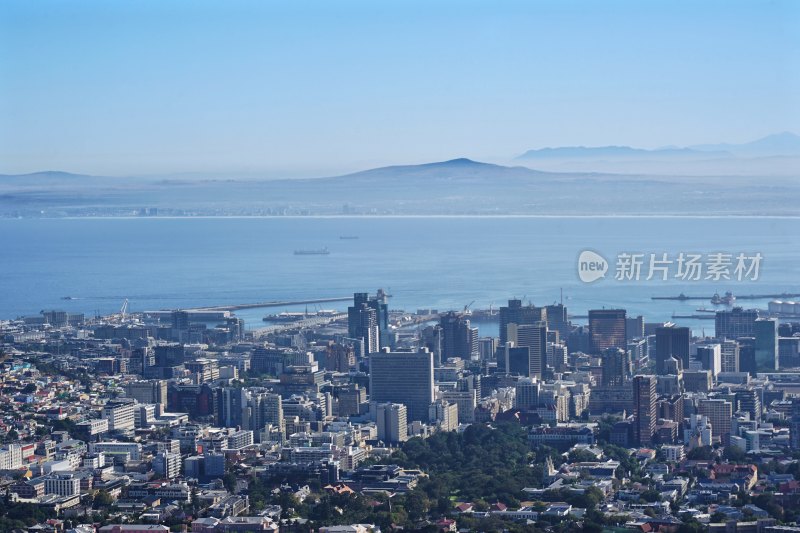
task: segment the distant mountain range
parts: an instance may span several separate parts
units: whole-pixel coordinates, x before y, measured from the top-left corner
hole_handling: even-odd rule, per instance
[[[775,176],[797,176],[800,165],[800,137],[790,132],[785,132],[768,136],[751,142],[739,144],[708,144],[683,147],[663,147],[655,149],[645,149],[626,146],[604,146],[596,147],[574,146],[533,149],[511,159],[510,163],[521,164],[541,170],[555,172],[598,172],[632,174],[637,173],[660,175],[703,175],[726,176],[732,175]]]
[[[697,159],[698,158],[721,158],[733,156],[762,157],[787,156],[800,156],[800,136],[788,132],[778,133],[751,142],[740,144],[717,144],[695,145],[687,147],[666,147],[655,149],[644,149],[627,146],[606,146],[594,147],[574,146],[534,149],[528,151],[515,158],[519,160],[530,160],[559,158],[563,159],[584,158],[652,158],[656,157]]]
[[[222,174],[205,179],[191,178],[104,177],[49,171],[20,175],[0,175],[0,217],[77,216],[154,216],[303,215],[424,215],[439,214],[462,215],[588,215],[636,214],[725,215],[796,215],[800,194],[800,156],[800,137],[786,133],[739,145],[707,145],[649,150],[618,146],[596,147],[563,147],[530,151],[506,165],[461,158],[431,163],[382,167],[344,175],[318,178],[268,179],[234,179]]]
[[[515,159],[520,160],[554,159],[599,158],[650,158],[654,157],[681,158],[707,158],[711,156],[724,157],[732,155],[730,152],[722,150],[714,151],[709,150],[704,151],[688,148],[662,148],[650,150],[623,146],[606,146],[596,147],[570,146],[568,147],[546,148],[529,150]]]

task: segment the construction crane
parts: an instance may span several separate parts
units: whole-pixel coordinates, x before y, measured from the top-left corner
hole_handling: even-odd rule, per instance
[[[121,319],[124,320],[126,316],[129,304],[129,300],[127,298],[123,301],[119,314]]]
[[[468,304],[464,306],[463,311],[465,313],[467,313],[468,309],[475,303],[475,300],[474,300]]]

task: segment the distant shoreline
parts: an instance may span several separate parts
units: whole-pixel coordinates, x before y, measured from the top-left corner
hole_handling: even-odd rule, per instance
[[[718,214],[697,215],[691,214],[592,214],[588,215],[568,214],[508,214],[504,215],[482,214],[449,214],[437,215],[433,214],[383,215],[366,214],[362,215],[209,215],[167,216],[133,216],[129,215],[111,216],[75,216],[53,217],[0,217],[0,221],[41,220],[162,220],[223,219],[727,219],[731,218],[744,219],[800,219],[800,215]]]

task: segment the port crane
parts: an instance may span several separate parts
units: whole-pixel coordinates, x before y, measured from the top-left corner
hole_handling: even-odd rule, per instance
[[[129,304],[129,300],[127,298],[123,301],[119,314],[121,319],[124,320],[126,316]]]

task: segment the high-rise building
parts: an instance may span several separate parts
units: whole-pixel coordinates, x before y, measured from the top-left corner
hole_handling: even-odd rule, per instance
[[[262,389],[250,389],[245,391],[244,406],[244,411],[242,423],[243,427],[252,431],[257,441],[260,441],[261,432],[269,425],[277,428],[283,432],[284,420],[281,396]]]
[[[357,304],[348,308],[348,333],[351,338],[362,339],[364,343],[364,346],[368,353],[378,352],[380,346],[380,333],[378,321],[378,315],[375,309],[371,307],[366,303],[361,301],[360,294],[366,296],[366,293],[357,293],[355,300]]]
[[[725,446],[729,444],[730,433],[731,429],[731,419],[733,414],[732,403],[726,400],[717,398],[711,399],[702,399],[698,401],[697,410],[698,414],[705,415],[711,423],[713,439],[719,438],[722,445]]]
[[[123,400],[112,400],[107,402],[102,409],[102,417],[108,420],[108,427],[109,431],[127,430],[133,430],[135,427],[135,419],[134,414],[136,402],[132,399],[127,401]]]
[[[546,308],[536,307],[532,305],[523,306],[521,300],[515,299],[510,299],[507,306],[501,306],[499,310],[499,315],[500,325],[499,329],[500,339],[500,346],[504,345],[508,341],[507,326],[510,324],[525,325],[549,320]],[[562,305],[564,315],[567,311]],[[557,323],[559,318],[555,318]]]
[[[637,445],[642,446],[648,446],[652,444],[657,420],[657,395],[656,391],[657,381],[656,376],[650,375],[638,375],[633,378],[632,386],[633,388],[633,413],[635,422],[634,433],[634,439]]]
[[[800,398],[796,397],[791,399],[790,424],[790,443],[791,449],[795,450],[800,449]]]
[[[564,305],[559,303],[545,306],[544,309],[548,329],[552,331],[557,331],[561,340],[566,340],[571,329],[571,325],[568,316],[567,309]]]
[[[369,355],[370,379],[369,395],[371,402],[386,403],[403,403],[408,409],[408,418],[412,421],[428,421],[428,409],[434,398],[433,355],[426,347],[417,352],[391,352],[387,349]]]
[[[533,409],[539,405],[540,395],[540,384],[538,381],[528,378],[520,379],[515,385],[515,390],[514,407],[525,411]]]
[[[645,337],[644,330],[644,319],[642,315],[635,317],[630,317],[626,318],[626,335],[628,341]]]
[[[751,337],[755,335],[755,322],[758,317],[758,311],[754,309],[745,310],[740,307],[735,307],[729,310],[725,310],[717,311],[715,318],[715,336],[719,339],[735,339],[741,337]]]
[[[458,427],[458,405],[443,400],[439,400],[430,405],[429,411],[429,422],[436,425],[442,431],[455,431]]]
[[[221,427],[227,427],[231,428],[243,425],[243,417],[245,405],[247,401],[245,389],[230,387],[222,387],[217,389],[215,397],[216,405],[215,410],[216,424]]]
[[[690,331],[688,327],[679,327],[669,323],[666,325],[656,328],[655,350],[656,354],[656,374],[661,375],[665,374],[664,364],[667,359],[672,357],[679,361],[683,370],[689,370],[690,336]]]
[[[477,406],[477,391],[474,389],[463,391],[446,391],[442,393],[442,399],[450,403],[456,404],[458,409],[458,417],[459,423],[471,424],[475,422],[475,410]]]
[[[459,357],[467,360],[479,358],[478,343],[478,332],[477,328],[472,328],[468,319],[462,314],[453,312],[449,312],[440,318],[440,325],[442,332],[442,359],[445,360],[451,357]]]
[[[754,376],[757,372],[756,355],[756,339],[752,335],[747,337],[740,337],[736,339],[736,341],[739,347],[739,372],[747,372]]]
[[[630,355],[628,351],[615,348],[609,348],[602,353],[602,386],[607,387],[622,387],[628,380],[631,374],[632,370]]]
[[[709,344],[705,345],[701,345],[697,347],[697,359],[701,362],[703,369],[711,371],[713,377],[716,378],[722,370],[722,352],[720,344]]]
[[[760,421],[762,413],[761,390],[762,389],[748,388],[746,389],[740,389],[735,391],[735,397],[738,404],[738,411],[747,412],[750,416],[750,420],[756,421]]]
[[[185,350],[184,345],[176,343],[171,343],[169,344],[162,344],[156,345],[154,349],[155,361],[155,366],[163,368],[178,366],[183,364],[185,359]]]
[[[546,367],[547,343],[546,338],[547,328],[545,322],[538,322],[533,324],[528,324],[518,325],[514,323],[509,324],[507,328],[509,341],[517,347],[529,349],[529,355],[528,360],[529,366],[527,376],[541,378]]]
[[[780,336],[778,340],[779,352],[779,368],[782,369],[797,368],[800,364],[800,337],[793,336],[789,337]]]
[[[768,372],[772,372],[778,369],[779,354],[778,331],[778,321],[773,318],[758,318],[754,324],[755,348],[755,361],[757,371]]]
[[[506,343],[505,347],[498,349],[498,371],[510,375],[525,376],[529,376],[531,366],[530,361],[530,348],[526,347],[514,347],[512,343]]]
[[[625,349],[627,344],[626,331],[626,311],[622,309],[589,310],[589,331],[591,339],[591,348],[594,353],[601,353],[605,350],[612,348]]]
[[[182,463],[181,454],[165,451],[158,454],[153,461],[153,468],[154,472],[164,478],[170,479],[178,477],[180,474]]]
[[[366,293],[354,293],[354,305],[348,308],[348,330],[350,338],[366,338],[365,344],[370,348],[368,352],[378,351],[378,348],[390,346],[388,296],[383,290],[379,289],[375,297],[371,297]],[[374,341],[377,347],[372,350],[373,333],[371,319],[359,316],[362,312],[364,306],[374,310],[374,324],[377,328]]]
[[[167,380],[145,380],[130,382],[124,386],[126,397],[135,399],[137,402],[145,404],[162,404],[166,406],[168,400],[167,398],[168,384]]]
[[[721,351],[721,364],[722,372],[739,372],[739,359],[740,361],[739,345],[737,341],[733,339],[725,339],[720,341]]]
[[[355,352],[352,345],[336,343],[330,343],[327,348],[325,353],[324,364],[325,369],[334,372],[347,372],[356,365]]]
[[[498,345],[496,337],[486,337],[478,339],[479,356],[481,361],[485,361],[494,359],[495,353]]]
[[[386,443],[394,444],[398,444],[407,440],[407,434],[408,426],[406,405],[395,403],[379,403],[377,406],[377,413],[376,418],[378,438]]]

